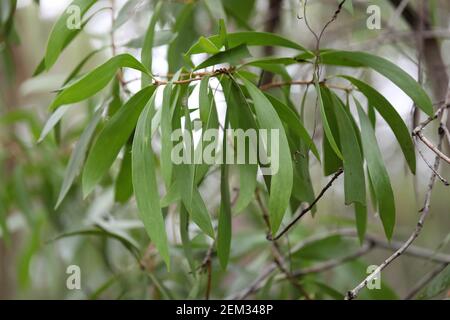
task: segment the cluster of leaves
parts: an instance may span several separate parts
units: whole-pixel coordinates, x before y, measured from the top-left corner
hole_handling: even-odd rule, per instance
[[[71,105],[91,99],[108,88],[108,94],[92,110],[89,121],[80,135],[70,157],[56,203],[57,208],[62,205],[76,179],[80,174],[84,198],[90,196],[97,186],[114,183],[115,202],[126,203],[134,196],[146,233],[169,269],[172,251],[169,247],[165,218],[169,206],[176,205],[178,209],[182,249],[193,274],[198,266],[192,251],[200,240],[189,231],[191,222],[197,226],[201,236],[209,237],[214,246],[223,269],[228,265],[231,250],[233,214],[241,212],[254,201],[256,189],[267,193],[267,202],[272,236],[276,236],[291,213],[296,211],[304,203],[313,203],[315,195],[309,172],[310,155],[322,163],[324,176],[332,175],[343,169],[344,177],[345,204],[354,206],[357,230],[362,242],[366,231],[368,200],[366,189],[370,191],[371,205],[379,214],[387,238],[391,239],[395,224],[395,203],[391,184],[375,134],[376,113],[385,120],[396,137],[411,172],[415,174],[416,162],[412,138],[404,122],[391,103],[368,83],[348,75],[336,75],[332,77],[348,84],[367,98],[366,106],[347,90],[344,97],[326,80],[315,77],[310,82],[313,92],[306,90],[300,113],[291,97],[289,85],[267,91],[259,86],[260,72],[272,72],[289,84],[293,80],[287,71],[288,67],[296,64],[327,65],[354,68],[369,68],[384,76],[404,91],[425,114],[432,115],[433,108],[429,97],[419,84],[403,70],[384,58],[367,53],[323,49],[315,53],[292,41],[276,34],[252,31],[245,22],[255,2],[248,0],[248,8],[242,8],[233,1],[206,0],[186,4],[157,2],[145,34],[127,43],[128,48],[142,48],[140,60],[128,53],[117,54],[93,70],[82,73],[84,67],[94,55],[105,48],[88,53],[68,76],[49,107],[51,114],[38,140],[43,141],[53,129],[58,130],[59,122]],[[197,84],[201,129],[279,129],[279,171],[261,182],[257,179],[258,164],[238,164],[239,195],[235,203],[230,196],[230,164],[220,164],[220,203],[217,214],[209,209],[198,189],[215,168],[205,164],[172,164],[171,153],[174,145],[169,136],[175,129],[194,130],[193,109],[189,108],[187,102]],[[58,19],[51,32],[45,55],[35,72],[34,77],[50,70],[66,47],[79,35],[82,29],[68,29],[65,24],[70,13],[66,12]],[[305,127],[303,114],[307,93],[317,97],[323,131],[321,148]],[[190,29],[196,8],[201,3],[218,23],[217,34],[207,37],[193,38]],[[152,47],[168,44],[169,81],[164,82],[152,75]],[[117,239],[139,260],[139,246],[126,236],[102,228],[70,233],[64,236],[101,234]],[[141,72],[141,89],[128,97],[121,77],[123,67]],[[285,47],[293,53],[289,56],[253,58],[249,47]],[[80,6],[84,27],[93,15],[87,13],[97,0],[74,0],[72,5]],[[225,121],[221,127],[215,96],[219,87],[224,94],[226,106]],[[114,27],[119,28],[137,2],[130,0],[119,13]],[[156,30],[157,24],[168,25],[167,13],[173,10],[176,5],[176,19],[169,30]],[[228,32],[224,20],[230,16],[246,31]],[[161,154],[153,152],[152,141],[158,134],[161,142]],[[314,284],[338,299],[342,296],[320,282]],[[223,153],[228,142],[225,133],[223,142],[213,140],[210,144],[221,144]],[[202,62],[194,65],[192,56],[200,54],[205,57]],[[308,249],[304,248],[293,256],[308,257]],[[332,245],[341,245],[342,239],[328,239]],[[159,175],[165,190],[160,198]],[[211,78],[218,78],[218,88],[211,85]],[[192,151],[203,153],[207,143]],[[163,97],[161,105],[156,103],[159,90]],[[110,170],[120,159],[119,171]],[[162,293],[167,291],[159,284]],[[112,171],[116,175],[111,182]],[[318,251],[310,249],[314,256]],[[323,260],[322,256],[311,260]]]

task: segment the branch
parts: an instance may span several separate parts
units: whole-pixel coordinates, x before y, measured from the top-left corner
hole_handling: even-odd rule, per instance
[[[424,136],[422,132],[425,127],[434,120],[441,116],[440,128],[439,129],[439,134],[442,140],[443,136],[446,136],[450,143],[450,134],[447,127],[446,121],[448,108],[450,108],[450,88],[449,88],[444,104],[437,110],[433,116],[431,116],[419,124],[413,131],[412,135],[418,138],[439,157],[445,161],[450,164],[450,157],[447,156],[440,150],[441,148],[434,145],[429,139]]]
[[[358,250],[345,256],[314,265],[314,266],[290,272],[292,276],[304,276],[311,273],[318,273],[330,270],[344,263],[358,258],[369,252],[374,248],[380,248],[390,250],[397,250],[404,245],[401,241],[392,241],[388,242],[374,235],[366,234],[363,246]],[[251,285],[240,293],[229,298],[232,299],[245,299],[256,292],[263,287],[265,282],[273,273],[277,268],[276,263],[270,263],[254,281]],[[442,264],[450,264],[450,255],[436,253],[432,250],[411,245],[404,254],[413,257],[427,260]],[[356,229],[339,229],[310,237],[296,245],[292,250],[293,253],[312,243],[329,237],[338,235],[346,237],[358,237]],[[276,280],[285,280],[286,276],[281,276]]]
[[[341,168],[336,172],[332,178],[315,199],[309,206],[304,209],[285,227],[281,230],[277,236],[273,237],[270,235],[268,235],[268,240],[270,240],[274,241],[279,239],[280,238],[290,230],[301,218],[312,209],[317,202],[323,197],[325,193],[332,185],[335,180],[343,173],[343,169]]]
[[[406,242],[396,251],[389,257],[367,277],[357,286],[352,290],[348,292],[346,296],[346,300],[351,300],[357,297],[359,291],[365,287],[372,280],[383,270],[389,265],[397,258],[407,251],[409,247],[419,235],[423,227],[425,219],[426,219],[429,213],[430,208],[431,196],[436,177],[435,170],[436,172],[439,168],[440,161],[441,157],[437,155],[435,159],[434,170],[429,181],[427,193],[426,194],[423,208],[415,229]],[[440,130],[440,141],[438,147],[439,150],[442,144],[443,136]]]

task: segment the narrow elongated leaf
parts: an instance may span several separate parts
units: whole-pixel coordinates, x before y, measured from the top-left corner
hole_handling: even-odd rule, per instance
[[[333,95],[334,109],[339,129],[341,148],[343,156],[344,178],[345,202],[348,205],[352,203],[358,203],[361,205],[365,206],[366,202],[365,182],[364,173],[363,161],[361,153],[359,149],[358,134],[352,124],[352,120],[348,116],[344,109],[344,107]]]
[[[47,71],[52,67],[67,44],[80,32],[80,28],[73,25],[74,23],[74,12],[71,8],[78,10],[82,17],[97,0],[74,0],[64,12],[54,26],[49,37],[45,57],[45,67]]]
[[[212,225],[211,218],[201,195],[197,188],[193,189],[192,204],[192,209],[189,213],[192,220],[199,228],[209,236],[214,239],[214,230]],[[161,199],[160,203],[161,207],[166,207],[182,199],[181,195],[184,190],[183,186],[180,180],[175,180],[168,190],[165,196]]]
[[[249,109],[242,107],[246,105],[246,103],[243,99],[236,84],[228,78],[224,78],[221,83],[225,93],[225,97],[230,116],[230,124],[235,128],[239,128],[245,131],[252,129],[257,129],[256,124]],[[238,165],[239,173],[239,195],[234,208],[234,212],[238,213],[247,207],[254,197],[254,193],[257,185],[257,180],[258,165],[245,162],[245,163]],[[257,146],[253,146],[249,144],[249,152],[257,152]],[[236,118],[231,116],[236,115]]]
[[[223,51],[216,54],[207,59],[197,66],[195,69],[196,70],[208,67],[214,65],[224,63],[228,63],[231,65],[237,64],[242,59],[251,56],[246,45],[242,45]]]
[[[292,41],[272,33],[247,31],[249,32],[242,32],[228,33],[227,36],[229,47],[232,48],[244,44],[248,46],[277,46],[295,49],[303,51],[308,51],[302,46]],[[187,53],[189,55],[201,53],[205,52],[201,44],[198,42],[191,47]],[[208,38],[216,47],[220,47],[222,45],[220,35],[215,35]]]
[[[221,166],[221,199],[218,225],[217,246],[217,252],[221,266],[224,270],[228,263],[230,253],[232,229],[232,220],[229,187],[229,178],[228,174],[229,170],[225,160],[227,156],[226,147],[227,142],[226,131],[228,124],[228,114],[227,114],[224,127],[223,148],[223,156],[224,162]]]
[[[433,114],[433,105],[429,97],[420,84],[398,66],[386,59],[364,52],[338,51],[331,50],[321,54],[321,62],[328,64],[348,66],[353,66],[357,65],[371,68],[388,78],[390,80],[406,93],[416,104],[420,109],[430,116]]]
[[[180,235],[184,252],[192,273],[195,277],[196,272],[195,271],[195,265],[192,250],[191,242],[189,238],[189,217],[188,213],[186,209],[183,205],[184,204],[180,203]]]
[[[152,241],[155,245],[166,264],[170,269],[170,261],[168,244],[164,221],[161,209],[159,203],[159,196],[154,163],[154,156],[151,145],[151,125],[155,110],[154,103],[155,93],[142,112],[139,118],[134,137],[132,149],[132,176],[137,205],[147,233]]]
[[[325,111],[326,106],[324,103],[327,98],[323,95],[327,94],[325,93],[326,89],[325,88],[321,88],[319,84],[317,82],[315,85],[317,94],[318,94],[319,105],[322,118],[323,127],[327,140],[329,143],[332,149],[337,156],[338,158],[343,159],[343,157],[340,151],[337,143],[332,131],[330,127],[329,121],[326,110]]]
[[[298,115],[291,109],[282,102],[276,98],[268,94],[266,95],[282,121],[286,123],[288,128],[294,132],[299,138],[305,142],[305,146],[312,151],[316,158],[320,161],[320,156],[316,146],[314,142],[310,136],[308,132],[303,125]]]
[[[125,144],[132,133],[141,112],[155,91],[155,87],[151,86],[143,89],[133,96],[107,123],[94,143],[89,153],[83,173],[83,192],[86,197],[108,170],[116,158],[120,150]]]
[[[367,97],[369,104],[377,110],[390,127],[398,141],[409,167],[412,173],[415,173],[416,165],[415,150],[411,135],[405,123],[392,105],[388,100],[372,87],[360,80],[349,76],[343,76],[343,78],[347,79],[354,85]],[[370,123],[373,123],[372,119]]]
[[[200,118],[204,124],[206,124],[209,116],[211,103],[208,96],[209,86],[209,77],[207,76],[203,77],[200,83],[199,92],[199,102],[200,114]]]
[[[124,154],[119,172],[117,179],[115,183],[115,200],[121,203],[125,203],[129,200],[133,193],[132,176],[132,161],[131,159],[132,155],[131,144],[128,142],[124,150]]]
[[[59,122],[68,110],[70,106],[63,106],[51,114],[51,115],[45,124],[43,129],[38,140],[38,143],[42,142],[45,138],[51,131]]]
[[[150,73],[146,67],[145,67],[130,54],[121,54],[112,58],[73,83],[63,88],[56,97],[52,104],[50,106],[50,110],[54,110],[60,106],[66,104],[70,104],[82,101],[98,92],[105,87],[112,79],[119,68],[123,68],[125,67],[135,69],[145,74],[149,75]]]
[[[377,200],[379,212],[383,225],[385,233],[388,239],[392,238],[395,222],[395,204],[393,192],[388,174],[383,162],[382,156],[378,146],[374,131],[369,119],[363,110],[359,102],[355,100],[357,106],[361,127],[361,135],[364,153],[367,163],[369,173]]]
[[[159,17],[160,9],[161,11],[162,2],[158,2],[154,9],[153,14],[150,20],[144,39],[144,41],[141,53],[141,62],[151,73],[152,69],[152,60],[153,54],[152,50],[154,43],[155,31],[155,27]],[[151,79],[148,75],[142,74],[141,85],[142,88],[151,83]]]
[[[358,235],[359,240],[361,244],[363,244],[367,227],[367,205],[363,205],[359,203],[355,203],[354,205],[355,217]]]
[[[61,188],[55,208],[58,208],[61,203],[67,194],[73,182],[79,173],[81,169],[84,162],[89,145],[96,128],[101,118],[102,108],[98,109],[92,119],[80,137],[74,149],[66,169],[64,176],[63,182]]]
[[[168,84],[164,89],[163,95],[163,99],[161,117],[161,172],[167,189],[170,185],[172,176],[172,163],[171,159],[172,143],[170,137],[172,130],[171,124],[171,120],[170,99],[172,91],[172,85]]]
[[[257,118],[261,128],[270,130],[271,129],[278,130],[279,136],[279,165],[278,172],[274,173],[271,177],[269,205],[269,209],[272,232],[274,234],[278,231],[287,208],[289,204],[289,199],[292,191],[293,179],[293,175],[292,158],[287,139],[282,123],[272,105],[268,99],[254,84],[242,77],[241,78],[253,101]]]

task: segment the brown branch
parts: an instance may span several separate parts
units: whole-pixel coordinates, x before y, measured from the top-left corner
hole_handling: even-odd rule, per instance
[[[449,88],[444,104],[435,112],[433,116],[428,117],[427,119],[422,122],[414,129],[412,134],[419,139],[438,156],[445,161],[450,164],[450,158],[446,155],[436,146],[427,138],[424,136],[422,132],[425,127],[440,116],[441,118],[439,132],[441,139],[445,136],[449,139],[450,134],[447,135],[448,129],[446,124],[448,108],[450,108],[450,88]]]
[[[273,237],[269,234],[268,236],[268,240],[270,240],[274,241],[279,239],[291,229],[305,214],[312,210],[312,209],[319,200],[323,197],[325,193],[332,185],[335,180],[343,173],[343,169],[341,168],[336,172],[332,178],[322,190],[319,194],[310,205],[302,210],[290,223],[279,232],[277,236]]]
[[[424,206],[421,210],[421,214],[418,221],[415,229],[406,242],[379,266],[368,276],[358,285],[352,290],[348,291],[346,296],[346,300],[351,300],[356,298],[360,290],[362,289],[372,280],[383,270],[388,266],[396,259],[409,249],[409,247],[419,235],[423,227],[425,220],[429,214],[430,208],[431,196],[433,188],[436,178],[436,174],[433,172],[430,178],[426,195],[425,196]],[[439,167],[441,156],[436,156],[435,158],[434,171],[438,171]],[[438,145],[438,149],[440,149],[442,145],[443,135],[441,131],[439,131],[440,141]]]

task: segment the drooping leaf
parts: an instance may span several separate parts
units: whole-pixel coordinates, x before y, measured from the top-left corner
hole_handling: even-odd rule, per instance
[[[367,205],[360,204],[355,202],[354,204],[355,218],[358,236],[360,243],[363,244],[367,227]]]
[[[116,158],[120,150],[125,144],[132,133],[141,112],[155,91],[155,87],[151,86],[143,89],[137,93],[108,121],[91,148],[83,172],[83,192],[86,197],[108,170]]]
[[[51,115],[45,124],[43,129],[38,140],[38,143],[42,142],[45,138],[57,124],[68,110],[70,106],[63,106],[51,114]]]
[[[80,137],[73,151],[65,172],[63,181],[57,201],[55,208],[58,208],[61,203],[67,194],[73,182],[79,173],[81,169],[85,159],[87,151],[93,135],[98,124],[101,118],[102,108],[98,109],[92,119],[87,126]]]
[[[304,141],[306,147],[311,150],[315,157],[320,161],[320,156],[316,146],[314,142],[310,136],[308,132],[303,125],[298,115],[281,101],[267,93],[266,95],[282,121],[286,123],[288,128],[294,132],[300,139]]]
[[[352,124],[352,119],[350,119],[343,106],[333,95],[334,114],[335,113],[339,129],[341,149],[343,156],[344,179],[345,203],[348,205],[352,203],[358,203],[364,207],[366,204],[366,199],[365,184],[363,160],[359,147],[358,134]]]
[[[343,78],[347,79],[361,91],[367,98],[370,106],[374,107],[380,114],[390,127],[398,141],[410,169],[412,173],[415,173],[416,165],[415,150],[411,135],[405,123],[390,102],[376,90],[362,81],[349,76],[343,76]],[[373,125],[373,120],[370,121]]]
[[[229,166],[226,162],[227,156],[227,144],[226,129],[229,123],[227,114],[225,121],[223,143],[223,163],[221,166],[221,176],[220,183],[221,197],[218,226],[217,243],[217,252],[221,266],[225,270],[229,260],[231,243],[232,227],[232,220],[229,187]]]
[[[386,77],[390,80],[406,93],[416,104],[420,109],[430,116],[433,114],[433,105],[429,97],[420,84],[416,81],[407,73],[395,64],[384,58],[364,52],[338,51],[331,50],[321,54],[321,62],[327,64],[347,66],[354,66],[369,67],[373,69]]]
[[[327,89],[322,87],[316,82],[315,86],[318,97],[319,104],[322,120],[324,132],[327,140],[331,148],[339,159],[343,159],[343,157],[336,141],[336,139],[330,127],[330,120],[327,114],[326,108],[332,108],[332,102],[331,98],[327,93]]]
[[[189,264],[191,271],[191,272],[195,277],[195,265],[192,250],[191,242],[189,236],[189,217],[188,213],[186,209],[183,205],[184,204],[180,203],[180,235],[182,243],[184,253]]]
[[[278,171],[272,174],[271,179],[269,205],[270,222],[273,234],[277,233],[289,203],[289,199],[292,191],[293,179],[293,175],[292,158],[287,138],[281,121],[269,100],[253,83],[242,77],[240,77],[252,98],[260,128],[269,130],[273,129],[278,131],[279,139],[279,156]]]
[[[122,203],[126,203],[130,198],[133,194],[132,175],[132,159],[131,161],[132,154],[131,145],[132,144],[128,143],[125,148],[123,157],[118,175],[115,184],[115,193],[114,191],[116,201]]]
[[[234,128],[238,128],[245,131],[250,130],[256,130],[256,123],[251,114],[250,110],[242,107],[246,104],[242,97],[236,84],[228,78],[224,78],[221,83],[225,93],[225,97],[230,116],[230,123]],[[235,204],[234,212],[238,213],[247,207],[254,197],[254,193],[257,185],[257,177],[258,167],[257,163],[249,163],[249,161],[245,161],[241,164],[238,164],[239,174],[239,181],[240,185],[238,198]],[[251,141],[249,142],[248,151],[256,153],[257,147],[250,145]],[[232,117],[232,115],[236,115],[236,117]]]
[[[155,98],[154,94],[147,104],[139,117],[135,132],[132,149],[132,174],[133,186],[140,215],[147,233],[165,262],[167,267],[170,268],[170,262],[169,249],[163,215],[159,203],[159,194],[155,171],[154,156],[151,145],[151,125],[155,110],[154,102]]]
[[[361,135],[364,153],[367,162],[368,170],[373,186],[375,195],[377,199],[378,207],[379,212],[387,238],[390,239],[392,236],[395,224],[395,204],[394,197],[389,177],[382,158],[381,152],[378,145],[373,128],[368,117],[363,110],[359,102],[355,99],[358,111],[361,127]]]

